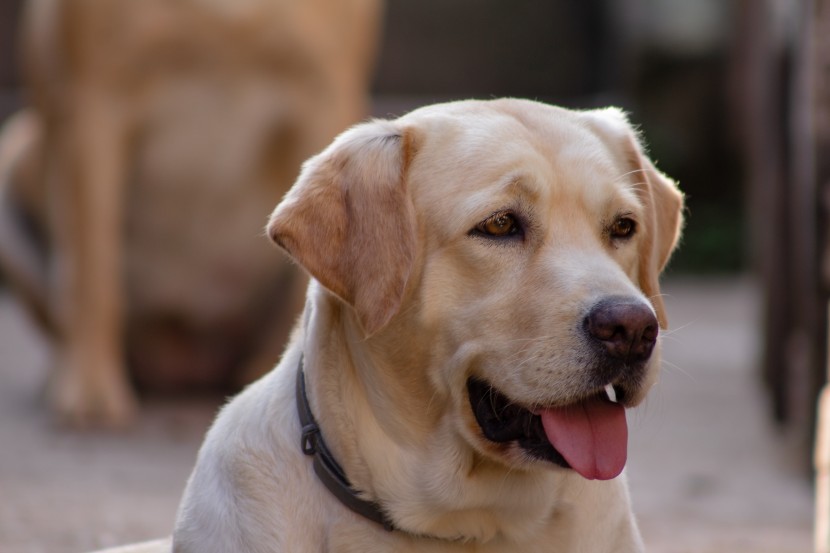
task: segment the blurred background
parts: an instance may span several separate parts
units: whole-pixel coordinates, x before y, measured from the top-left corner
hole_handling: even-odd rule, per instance
[[[629,472],[635,505],[651,552],[797,552],[811,549],[813,521],[813,451],[817,398],[826,379],[827,331],[826,210],[830,180],[830,4],[825,0],[546,0],[421,0],[388,0],[371,89],[371,114],[382,117],[398,115],[424,104],[455,99],[521,96],[580,109],[615,104],[630,112],[659,168],[680,182],[689,203],[684,239],[664,278],[672,330],[664,337],[664,377],[646,404],[634,414]],[[48,346],[11,295],[0,293],[0,520],[0,552],[72,551],[169,534],[177,502],[204,430],[219,403],[211,399],[148,400],[135,430],[119,434],[63,432],[52,426],[38,397],[48,373]],[[21,0],[5,0],[0,6],[0,121],[25,104],[17,35]]]

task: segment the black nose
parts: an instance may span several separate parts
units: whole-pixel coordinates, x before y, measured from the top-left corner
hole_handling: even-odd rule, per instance
[[[659,324],[651,308],[640,299],[625,297],[609,297],[598,302],[586,316],[584,324],[589,335],[601,344],[610,357],[630,363],[646,361],[650,357],[659,332]]]

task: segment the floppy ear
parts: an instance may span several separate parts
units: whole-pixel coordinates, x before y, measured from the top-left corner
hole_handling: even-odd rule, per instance
[[[636,191],[645,208],[646,219],[638,228],[643,235],[643,247],[640,253],[638,270],[639,286],[654,307],[661,327],[666,328],[668,324],[665,306],[659,289],[659,276],[666,265],[679,240],[683,222],[683,196],[675,182],[656,169],[652,162],[644,153],[638,137],[623,112],[614,107],[589,113],[610,148],[621,153],[625,162],[631,169],[630,175]]]
[[[642,153],[639,144],[631,140],[642,177],[638,183],[638,190],[645,205],[649,220],[646,226],[645,246],[640,259],[639,273],[640,287],[653,304],[661,327],[666,328],[668,323],[665,307],[660,291],[658,278],[668,261],[678,242],[683,222],[683,197],[675,182],[656,169],[650,159]]]
[[[324,151],[306,162],[297,181],[271,215],[267,228],[267,234],[312,276],[331,292],[353,307],[367,335],[373,334],[386,325],[399,308],[414,259],[416,246],[414,209],[408,194],[405,175],[412,148],[410,134],[387,121],[374,121],[359,125],[343,133]]]

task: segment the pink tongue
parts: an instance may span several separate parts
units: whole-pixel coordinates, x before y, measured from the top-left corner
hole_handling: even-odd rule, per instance
[[[544,429],[549,441],[571,466],[575,470],[585,478],[605,480],[614,478],[622,472],[627,459],[627,427],[624,406],[596,397],[577,404],[561,408],[545,409],[540,413]]]

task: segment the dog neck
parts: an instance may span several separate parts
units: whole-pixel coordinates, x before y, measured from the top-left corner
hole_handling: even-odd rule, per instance
[[[458,537],[445,538],[401,528],[395,524],[380,500],[368,500],[377,496],[371,477],[371,467],[357,452],[360,448],[356,443],[357,430],[378,422],[377,412],[391,413],[391,408],[380,399],[381,405],[369,405],[377,396],[359,386],[368,379],[375,382],[386,379],[390,375],[381,375],[365,350],[366,339],[355,333],[356,321],[346,309],[324,291],[318,290],[315,301],[310,302],[304,314],[304,327],[303,347],[296,370],[295,394],[301,427],[300,446],[304,454],[311,456],[314,469],[319,480],[338,501],[353,512],[391,532],[399,532],[408,536],[433,540],[456,541]],[[353,409],[354,405],[364,405],[369,409]],[[328,424],[320,424],[315,412]],[[389,425],[391,419],[388,415],[384,420]],[[398,428],[398,424],[391,423],[392,428]],[[329,384],[319,385],[324,380]]]
[[[297,368],[296,391],[296,397],[298,413],[301,425],[301,448],[303,453],[313,457],[313,465],[315,472],[320,480],[332,494],[346,507],[361,516],[381,525],[388,531],[393,531],[395,526],[379,504],[373,501],[368,501],[361,498],[361,492],[353,487],[346,476],[345,472],[329,449],[322,435],[320,427],[314,417],[307,396],[305,386],[305,377],[303,369],[303,356],[301,355]]]

